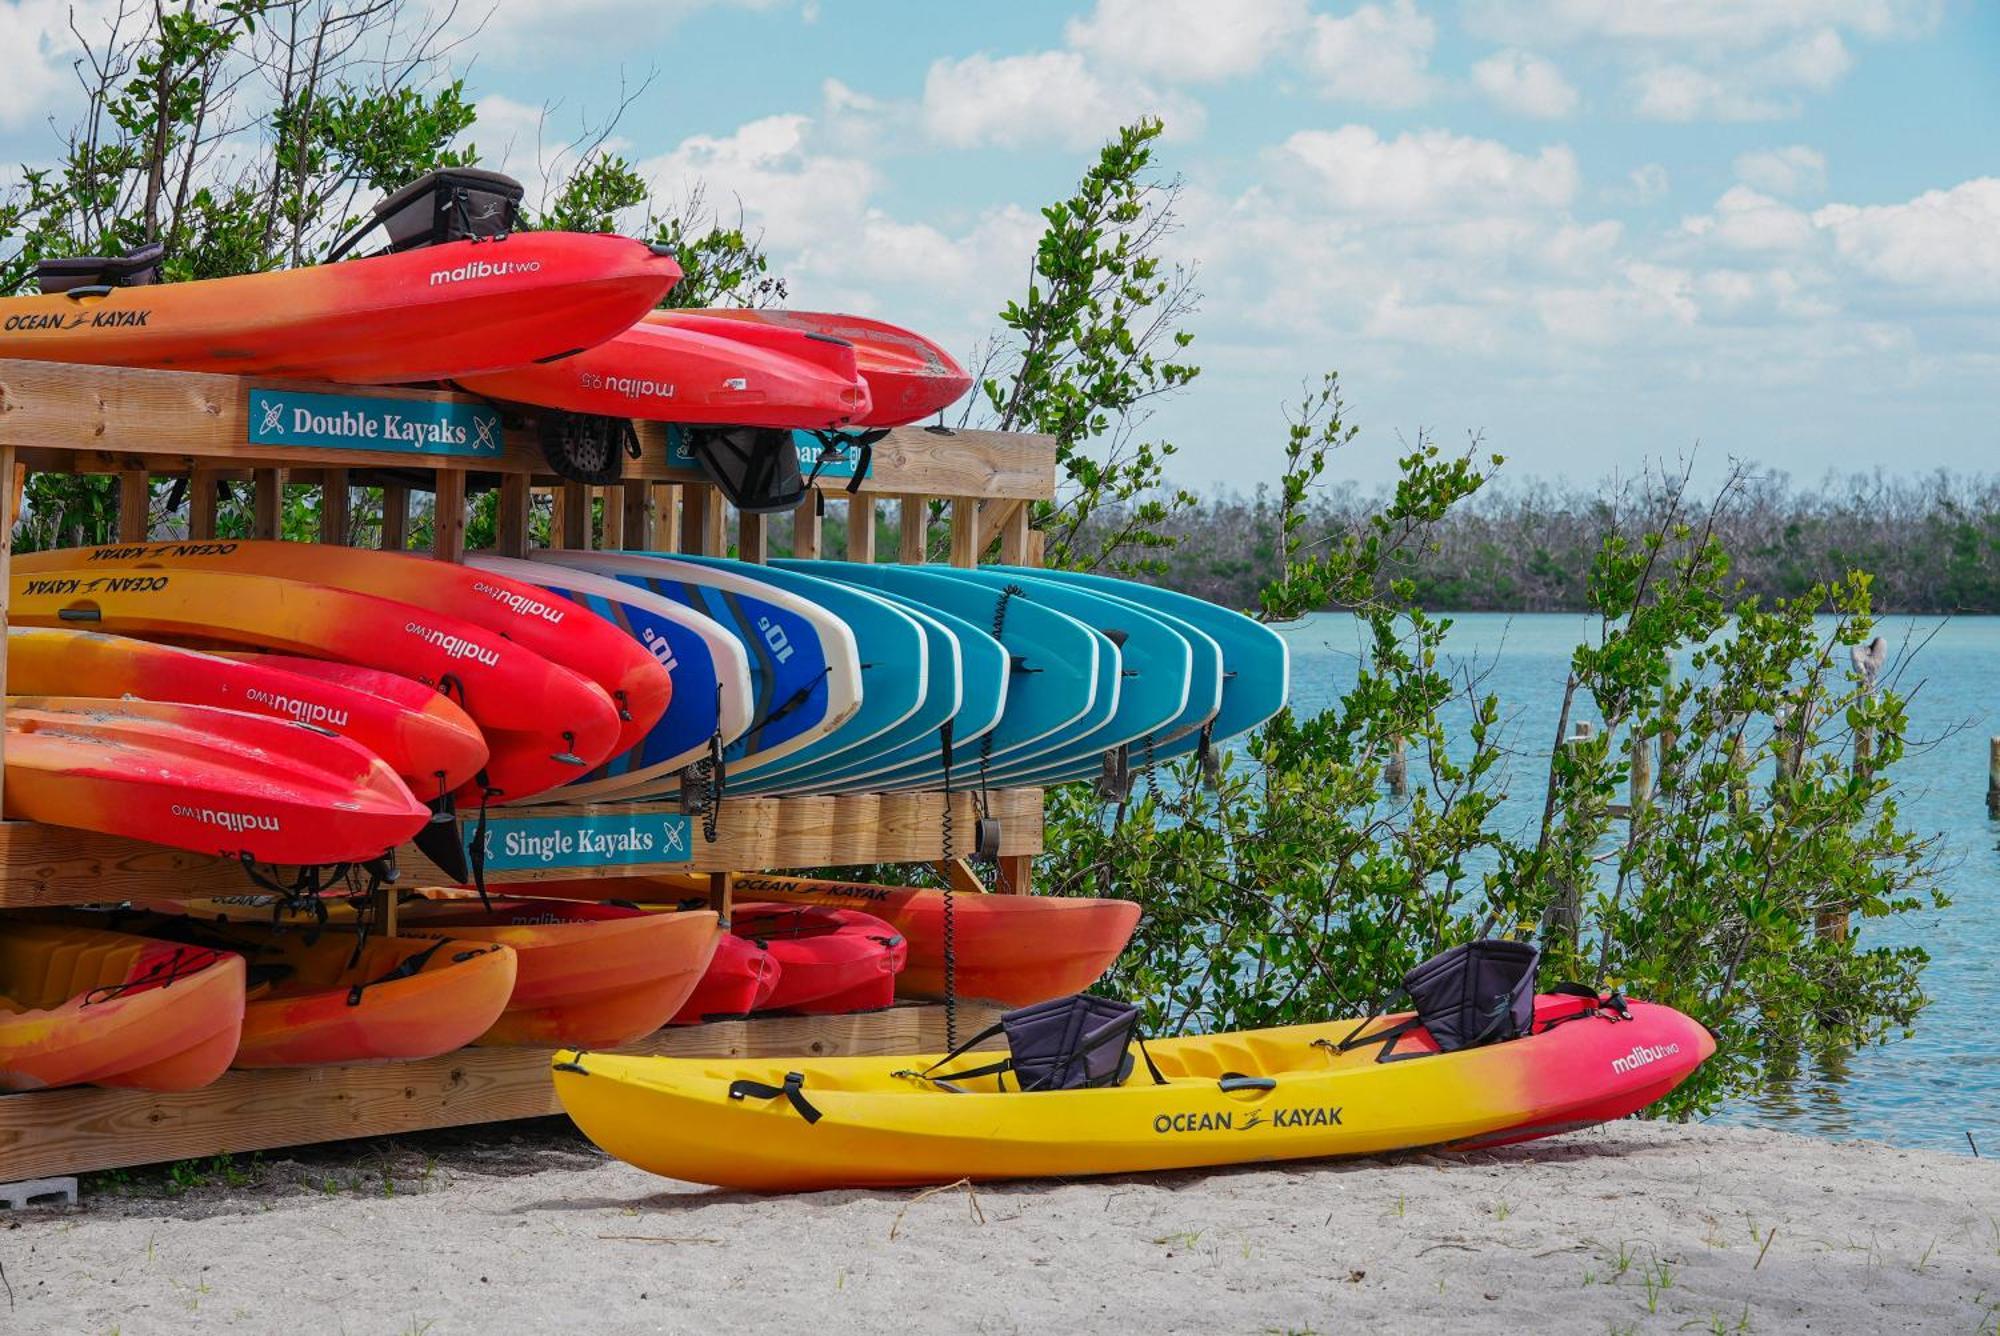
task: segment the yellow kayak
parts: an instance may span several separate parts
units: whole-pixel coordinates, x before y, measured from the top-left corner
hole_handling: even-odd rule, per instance
[[[1396,1061],[1378,1062],[1379,1047],[1338,1048],[1358,1022],[1347,1021],[1153,1042],[1147,1046],[1165,1082],[1156,1085],[1144,1067],[1116,1087],[1023,1093],[982,1077],[945,1086],[919,1076],[937,1056],[759,1060],[663,1058],[561,1050],[553,1059],[554,1085],[565,1110],[591,1140],[618,1159],[669,1177],[741,1189],[779,1191],[1046,1176],[1079,1176],[1511,1142],[1625,1116],[1665,1096],[1715,1050],[1705,1028],[1671,1008],[1631,1002],[1627,1020],[1578,997],[1545,995],[1536,1002],[1536,1034],[1502,1043],[1440,1054],[1421,1028],[1397,1041]],[[1404,1018],[1390,1015],[1370,1029],[1391,1027]]]

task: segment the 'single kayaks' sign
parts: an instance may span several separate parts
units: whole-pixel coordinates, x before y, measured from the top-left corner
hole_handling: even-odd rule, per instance
[[[488,819],[484,832],[485,870],[562,869],[610,865],[629,866],[691,862],[691,825],[688,816],[678,813],[649,814],[598,814],[570,817],[505,817]],[[476,822],[464,822],[468,856],[480,835]]]
[[[499,413],[490,407],[472,403],[325,394],[254,388],[250,393],[248,440],[250,444],[352,449],[366,451],[487,458],[501,455],[503,435]]]

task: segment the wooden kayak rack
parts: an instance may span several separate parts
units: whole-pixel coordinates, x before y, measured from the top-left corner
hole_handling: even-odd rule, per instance
[[[495,551],[517,557],[529,549],[536,492],[553,491],[552,546],[767,557],[767,516],[730,514],[722,497],[657,424],[634,423],[640,453],[609,488],[566,482],[547,471],[531,411],[462,394],[0,359],[0,623],[4,617],[23,472],[111,473],[120,479],[118,541],[216,537],[217,482],[253,483],[252,538],[280,539],[287,484],[318,486],[319,542],[347,541],[353,485],[381,481],[381,546],[408,547],[411,491],[434,493],[430,551],[441,560],[464,559],[470,492],[498,490]],[[0,1096],[0,1181],[557,1113],[545,1049],[473,1047],[420,1063],[230,1072],[203,1091],[169,1094],[82,1087]],[[495,810],[494,821],[551,831],[642,822],[659,833],[660,862],[492,867],[489,883],[673,872],[709,872],[715,908],[729,911],[732,873],[880,863],[932,864],[957,889],[1027,893],[1042,838],[1040,789],[725,798],[711,840],[676,802],[576,804]],[[1041,536],[1029,527],[1032,504],[1053,498],[1056,466],[1051,437],[907,426],[877,441],[861,478],[852,459],[828,469],[793,517],[792,554],[820,558],[827,505],[844,506],[848,560],[876,561],[878,508],[895,506],[900,563],[929,560],[934,502],[944,503],[949,564],[971,567],[993,550],[1005,564],[1039,565]],[[35,823],[0,820],[0,910],[255,892],[235,861]],[[938,1051],[946,1034],[941,1005],[900,1005],[882,1012],[846,1016],[753,1018],[659,1031],[634,1050],[704,1056],[825,1055]],[[972,830],[977,806],[999,821],[1000,853],[986,877],[944,846],[946,803],[958,831]],[[150,480],[161,475],[189,479],[186,534],[150,534]],[[403,887],[441,881],[445,875],[410,846],[397,852]],[[969,1032],[992,1018],[982,1007],[961,1007],[959,1025]],[[394,926],[393,894],[383,893],[380,920]]]

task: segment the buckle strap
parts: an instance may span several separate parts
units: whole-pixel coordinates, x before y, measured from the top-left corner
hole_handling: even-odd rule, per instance
[[[728,1089],[728,1097],[734,1101],[750,1098],[767,1100],[783,1096],[808,1125],[817,1123],[824,1115],[804,1097],[802,1091],[804,1076],[798,1072],[787,1072],[781,1088],[745,1079],[733,1080]]]

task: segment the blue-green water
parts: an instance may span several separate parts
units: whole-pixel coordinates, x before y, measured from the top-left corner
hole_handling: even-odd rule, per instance
[[[1988,740],[2000,724],[2000,618],[1963,618],[1940,624],[1934,619],[1886,619],[1879,629],[1892,646],[1892,667],[1905,654],[1899,685],[1910,697],[1911,739],[1916,744],[1897,772],[1899,801],[1906,823],[1944,839],[1951,908],[1913,913],[1890,925],[1856,920],[1858,930],[1886,941],[1919,941],[1932,955],[1924,980],[1935,1003],[1920,1017],[1914,1037],[1856,1051],[1799,1077],[1793,1088],[1724,1110],[1719,1120],[1837,1136],[1858,1136],[1964,1153],[1969,1131],[1987,1154],[2000,1154],[2000,865],[2000,828],[1984,814]],[[1487,673],[1482,687],[1501,698],[1514,779],[1498,819],[1524,833],[1539,819],[1544,772],[1571,650],[1593,626],[1576,614],[1463,614],[1456,617],[1446,647],[1453,661]],[[1362,647],[1351,617],[1312,617],[1285,630],[1293,652],[1293,701],[1302,713],[1324,707],[1353,683]]]

